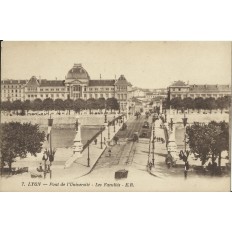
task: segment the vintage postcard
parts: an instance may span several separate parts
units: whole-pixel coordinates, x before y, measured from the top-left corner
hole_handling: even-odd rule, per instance
[[[81,42],[14,42],[2,41],[1,46],[1,126],[0,149],[1,166],[0,191],[72,191],[76,192],[103,191],[125,192],[146,191],[231,191],[231,70],[231,42]]]

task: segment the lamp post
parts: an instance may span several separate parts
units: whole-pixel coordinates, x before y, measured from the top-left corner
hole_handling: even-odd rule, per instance
[[[167,110],[165,108],[165,124],[167,121]]]
[[[114,133],[115,131],[115,115],[114,117]]]
[[[186,131],[187,119],[188,119],[185,114],[185,110],[184,112],[184,118],[182,118],[184,127],[184,143],[185,143],[184,147],[185,149],[184,148],[186,154]]]
[[[108,120],[108,140],[110,140],[110,122]]]
[[[89,147],[90,143],[89,145],[89,140],[87,141],[88,147],[88,154],[87,163],[87,167],[90,167],[90,160],[89,151]]]
[[[155,147],[155,124],[153,127],[153,134],[152,147],[153,151],[152,156],[152,164],[154,168],[154,162],[155,160],[154,155],[155,151],[154,153]]]
[[[100,142],[101,146],[101,150],[103,148],[102,143],[102,136],[103,128],[101,126],[101,144]]]

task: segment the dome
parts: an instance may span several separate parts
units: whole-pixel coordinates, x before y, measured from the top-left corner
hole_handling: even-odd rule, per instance
[[[67,75],[66,79],[85,79],[89,80],[90,78],[88,72],[83,68],[81,64],[74,64],[73,68],[69,70],[69,71]]]

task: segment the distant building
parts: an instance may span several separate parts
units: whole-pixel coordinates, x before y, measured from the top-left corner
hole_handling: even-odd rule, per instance
[[[157,97],[166,98],[167,98],[167,89],[165,88],[162,88],[158,89],[154,89],[151,91],[146,93],[146,98],[147,100],[151,100]]]
[[[26,83],[26,80],[2,80],[1,83],[1,101],[12,101],[19,100],[24,101],[25,99],[24,87]]]
[[[67,75],[64,80],[48,80],[39,78],[32,76],[28,81],[24,80],[1,80],[1,93],[2,101],[10,101],[19,100],[23,101],[28,100],[32,101],[38,98],[42,100],[49,98],[54,100],[59,99],[65,100],[66,99],[71,99],[75,100],[80,98],[86,100],[90,98],[98,99],[99,98],[103,98],[107,99],[113,97],[117,99],[120,105],[121,109],[126,109],[128,101],[132,98],[131,93],[132,85],[126,79],[123,74],[117,79],[101,79],[101,75],[99,80],[91,80],[89,75],[87,71],[83,68],[81,64],[74,64],[73,68],[68,71]]]
[[[220,97],[226,96],[230,96],[231,94],[231,86],[229,85],[207,85],[209,84],[201,85],[195,85],[197,84],[189,85],[182,81],[177,81],[172,84],[172,85],[168,87],[168,93],[170,100],[175,97],[179,97],[183,99],[189,97],[194,99],[198,97],[207,98],[212,97],[216,99]]]
[[[142,89],[140,89],[136,87],[131,90],[131,96],[133,97],[137,97],[135,98],[140,97],[145,97],[146,96],[146,92]]]

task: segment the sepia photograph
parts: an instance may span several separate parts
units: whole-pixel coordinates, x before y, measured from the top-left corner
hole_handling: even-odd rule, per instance
[[[1,41],[1,100],[0,155],[1,163],[0,192],[149,192],[231,192],[231,54],[231,42],[210,42],[120,41],[94,42],[84,41],[80,42],[36,41]]]

